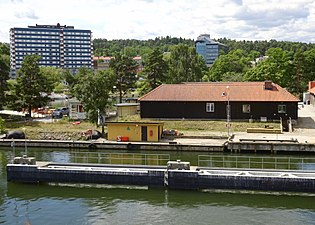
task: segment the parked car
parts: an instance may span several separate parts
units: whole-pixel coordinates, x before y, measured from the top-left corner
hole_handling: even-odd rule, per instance
[[[52,114],[52,118],[62,118],[64,115],[69,116],[69,108],[67,107],[61,107],[63,108],[59,108],[53,111]]]

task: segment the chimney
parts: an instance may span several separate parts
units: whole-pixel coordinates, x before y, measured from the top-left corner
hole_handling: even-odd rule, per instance
[[[273,86],[272,81],[265,81],[264,84],[264,89],[267,90],[273,90]]]
[[[311,88],[315,87],[315,81],[309,81],[308,90],[313,89]]]

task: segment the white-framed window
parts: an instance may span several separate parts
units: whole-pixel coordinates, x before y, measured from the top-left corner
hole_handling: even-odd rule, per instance
[[[286,113],[286,105],[278,105],[278,113]]]
[[[243,104],[242,107],[242,112],[245,113],[250,113],[250,104]]]
[[[214,103],[206,103],[206,112],[214,112]]]

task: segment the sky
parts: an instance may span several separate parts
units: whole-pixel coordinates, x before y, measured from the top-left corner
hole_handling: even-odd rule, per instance
[[[209,34],[213,39],[224,38],[239,40],[267,40],[274,39],[280,41],[294,41],[310,43],[315,43],[315,0],[0,0],[0,42],[9,42],[9,29],[15,27],[26,27],[30,25],[54,25],[58,23],[62,25],[73,26],[78,29],[88,29],[92,31],[93,38],[103,38],[108,40],[117,39],[135,39],[144,40],[167,36],[195,39],[201,34]]]

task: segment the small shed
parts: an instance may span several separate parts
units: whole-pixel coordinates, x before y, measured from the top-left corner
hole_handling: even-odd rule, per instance
[[[71,98],[73,99],[69,99],[69,108],[70,110],[69,115],[71,119],[80,120],[86,119],[86,114],[83,107],[82,103],[77,99],[75,98]]]
[[[139,141],[158,142],[161,138],[163,130],[163,127],[164,123],[158,122],[107,122],[106,125],[107,125],[108,133],[108,140],[115,141]]]
[[[121,117],[131,115],[136,115],[140,107],[140,104],[138,103],[119,103],[117,104],[116,105],[117,109],[117,113],[119,117]]]

